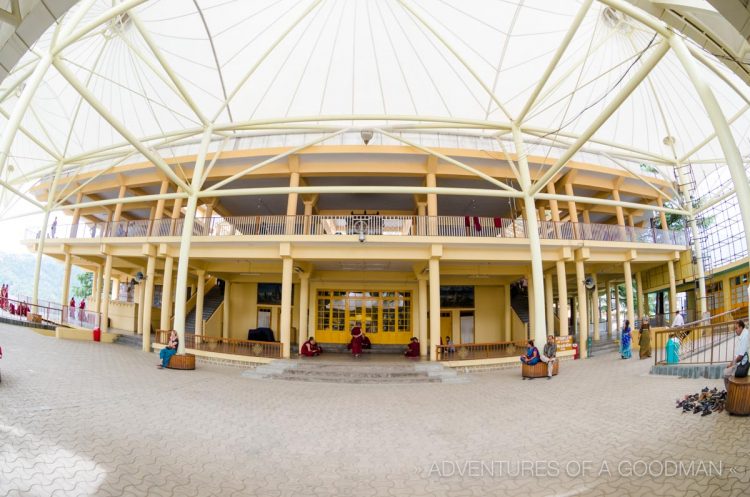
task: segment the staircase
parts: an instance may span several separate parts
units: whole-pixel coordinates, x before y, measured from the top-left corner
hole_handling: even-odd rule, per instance
[[[270,363],[242,373],[242,377],[254,379],[270,379],[290,381],[350,384],[403,384],[426,383],[466,383],[469,379],[465,376],[459,376],[457,372],[438,363],[416,363],[406,359],[390,362],[369,362],[352,359],[351,361],[327,361],[316,358],[295,360],[276,360]]]
[[[511,306],[521,321],[525,324],[529,324],[529,305],[528,294],[518,291],[513,291],[511,295]]]
[[[209,292],[204,295],[203,312],[202,319],[207,320],[216,310],[223,301],[224,297],[223,286],[215,285]],[[196,310],[194,307],[186,317],[185,324],[185,333],[195,333],[196,314]]]
[[[142,348],[143,339],[143,335],[133,334],[119,334],[115,342],[117,344],[124,345],[135,348],[140,349]]]

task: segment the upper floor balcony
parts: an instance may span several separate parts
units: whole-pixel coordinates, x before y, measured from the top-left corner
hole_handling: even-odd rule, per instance
[[[522,219],[512,219],[497,217],[451,216],[334,215],[269,215],[265,216],[241,216],[196,218],[192,231],[194,237],[224,238],[241,236],[264,237],[309,237],[325,239],[345,235],[357,236],[360,241],[373,236],[384,242],[389,238],[426,237],[477,239],[528,239],[528,224]],[[677,231],[606,224],[541,221],[539,225],[539,235],[542,240],[617,242],[687,246],[689,240],[685,231]],[[45,235],[47,239],[64,240],[98,240],[179,237],[183,234],[184,219],[168,219],[83,223],[77,225],[51,226]],[[41,230],[26,230],[27,239],[32,241],[41,237]]]

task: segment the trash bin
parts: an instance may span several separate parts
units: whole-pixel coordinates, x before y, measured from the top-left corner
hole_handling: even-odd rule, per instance
[[[97,328],[93,329],[93,341],[99,342],[101,339],[101,330],[98,326]]]
[[[578,344],[574,344],[576,343],[572,344],[572,348],[574,352],[574,360],[580,359],[579,358],[579,353]]]

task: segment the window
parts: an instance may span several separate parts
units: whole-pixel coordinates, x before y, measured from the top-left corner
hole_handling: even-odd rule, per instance
[[[281,305],[281,301],[282,285],[279,283],[258,283],[257,290],[257,305]],[[292,287],[292,306],[294,303],[294,287]]]
[[[441,286],[440,291],[440,302],[441,308],[474,308],[474,286]]]
[[[317,313],[316,330],[320,331],[341,332],[349,330],[359,321],[366,332],[376,334],[382,333],[386,334],[395,332],[412,333],[412,293],[408,291],[400,291],[318,290],[316,307]]]

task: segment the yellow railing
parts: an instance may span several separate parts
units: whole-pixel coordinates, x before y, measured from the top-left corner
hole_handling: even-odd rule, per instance
[[[186,349],[252,357],[275,358],[282,358],[282,344],[279,342],[268,342],[221,338],[202,335],[185,334],[185,347]],[[156,331],[153,343],[166,345],[168,342],[170,331],[162,330]]]
[[[477,343],[465,344],[437,345],[437,357],[438,361],[454,361],[512,357],[519,356],[525,353],[526,349],[526,343],[522,341],[507,341],[505,342]]]

